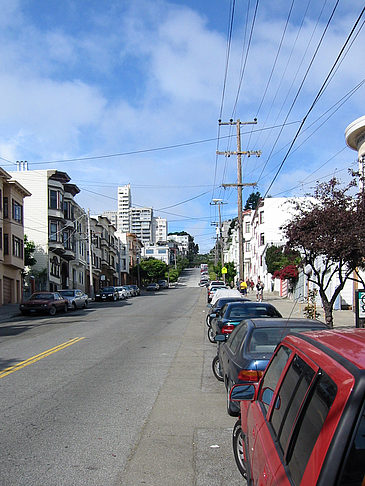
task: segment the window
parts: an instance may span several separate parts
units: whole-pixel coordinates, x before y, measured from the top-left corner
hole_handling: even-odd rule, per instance
[[[365,439],[365,411],[363,410],[360,420],[358,424],[355,436],[349,450],[348,456],[345,463],[344,472],[340,482],[341,486],[359,486],[363,484],[364,476]]]
[[[312,451],[324,424],[325,420],[337,394],[337,388],[335,384],[324,372],[320,372],[317,376],[314,386],[307,396],[301,413],[297,419],[295,426],[291,435],[291,439],[286,452],[286,461],[295,484],[299,484],[302,478]],[[292,416],[299,411],[296,409]],[[361,465],[363,475],[363,461]],[[356,484],[351,481],[351,485]],[[290,415],[290,410],[288,416]]]
[[[159,249],[158,252],[158,254],[166,254],[166,250],[164,249]]]
[[[0,249],[4,248],[3,247],[3,243],[2,232],[2,228],[0,228]]]
[[[20,239],[14,236],[12,238],[12,245],[13,255],[16,257],[23,259],[23,241]]]
[[[13,200],[12,201],[12,216],[13,220],[18,221],[16,222],[22,223],[23,221],[23,207],[17,201]]]
[[[155,252],[151,249],[147,249],[146,252],[146,254],[152,254]]]
[[[50,194],[49,192],[50,198],[49,207],[52,209],[58,209],[58,192],[54,190],[50,190]]]
[[[56,277],[59,277],[60,271],[60,264],[56,256],[55,256],[51,259],[50,264],[50,274]]]
[[[264,245],[265,243],[265,237],[264,233],[261,233],[260,236],[260,246]]]
[[[8,197],[4,197],[3,202],[3,216],[4,218],[8,218]]]
[[[52,241],[57,242],[58,240],[58,226],[57,222],[51,221],[50,224],[50,229],[49,240]]]
[[[246,334],[247,334],[247,323],[243,323],[235,329],[232,334],[229,338],[227,342],[227,346],[230,348],[231,352],[235,355]]]
[[[281,346],[271,362],[271,363],[266,372],[263,380],[261,384],[260,395],[261,403],[266,413],[269,407],[273,393],[279,380],[280,376],[286,365],[289,359],[291,353],[290,349],[284,346]]]
[[[264,212],[260,212],[260,224],[264,223]]]
[[[293,427],[299,411],[313,379],[315,372],[312,368],[299,357],[295,356],[284,378],[283,382],[279,391],[276,403],[280,403],[280,406],[274,407],[271,419],[271,423],[281,446],[282,450],[285,451]]]
[[[246,242],[245,245],[245,250],[246,252],[250,252],[251,248],[250,247],[250,242]]]
[[[250,224],[251,223],[247,222],[245,224],[245,232],[248,233],[250,232]]]
[[[9,243],[8,234],[4,234],[4,255],[8,255],[9,253]]]

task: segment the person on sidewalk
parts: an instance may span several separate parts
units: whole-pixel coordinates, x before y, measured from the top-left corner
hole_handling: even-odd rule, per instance
[[[248,294],[247,293],[247,284],[246,282],[242,280],[240,283],[240,292],[244,295]]]
[[[262,302],[263,300],[263,295],[264,285],[259,276],[256,286],[256,297],[258,302]]]

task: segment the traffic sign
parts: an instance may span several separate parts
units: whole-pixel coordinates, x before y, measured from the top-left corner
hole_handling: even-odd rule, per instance
[[[227,272],[227,268],[226,267],[222,267],[221,273],[224,274],[228,273]]]

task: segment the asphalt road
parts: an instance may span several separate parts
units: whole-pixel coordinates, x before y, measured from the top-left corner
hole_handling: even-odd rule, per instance
[[[235,420],[225,414],[225,396],[222,385],[215,380],[210,370],[210,363],[215,351],[205,336],[205,290],[197,286],[199,272],[195,270],[186,273],[177,288],[151,293],[122,302],[112,303],[93,303],[89,309],[48,317],[20,317],[0,326],[0,405],[2,416],[0,424],[0,486],[107,485],[190,485],[203,486],[244,484],[234,465],[231,449],[231,428]],[[184,355],[198,359],[193,371],[189,367],[194,363],[184,362]],[[179,410],[179,399],[191,404]],[[170,431],[168,436],[160,431],[166,425]],[[177,420],[170,419],[170,414],[178,416]],[[194,377],[199,385],[193,389]],[[189,342],[189,351],[183,350]]]

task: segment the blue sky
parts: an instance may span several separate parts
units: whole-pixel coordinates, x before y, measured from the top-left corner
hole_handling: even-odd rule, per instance
[[[255,190],[275,196],[300,196],[310,191],[316,180],[325,180],[334,175],[345,179],[347,167],[356,167],[356,153],[345,146],[344,131],[347,125],[364,114],[364,84],[350,94],[365,78],[363,66],[365,39],[362,17],[326,88],[308,116],[288,157],[287,150],[331,69],[363,8],[363,2],[340,0],[322,40],[322,36],[337,1],[291,0],[268,2],[253,0],[183,0],[179,1],[69,0],[0,0],[0,86],[2,97],[0,116],[0,163],[8,171],[14,170],[15,160],[27,160],[31,169],[55,168],[68,173],[82,191],[76,198],[80,205],[94,213],[116,209],[117,185],[131,184],[133,205],[153,207],[156,215],[168,218],[170,231],[189,231],[204,253],[214,245],[215,228],[210,223],[217,220],[216,208],[209,204],[213,197],[227,202],[222,208],[223,220],[237,215],[237,192],[234,188],[223,190],[220,184],[236,182],[236,157],[216,156],[216,151],[236,150],[235,127],[218,126],[218,119],[251,121],[256,117],[259,123],[242,127],[242,150],[262,150],[262,157],[243,158],[243,182],[259,182]],[[243,197],[244,203],[252,189],[245,188]],[[281,170],[273,183],[276,172],[284,160]]]

